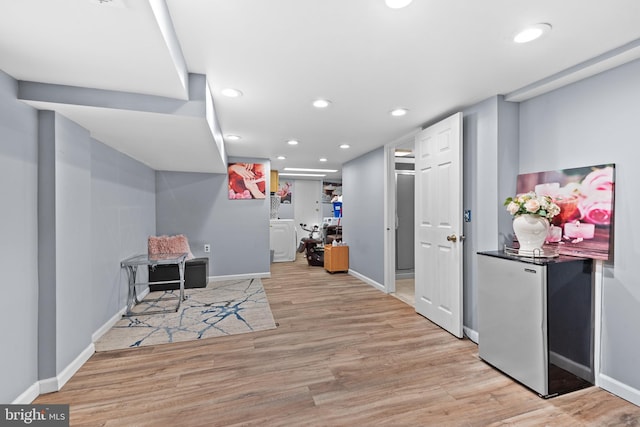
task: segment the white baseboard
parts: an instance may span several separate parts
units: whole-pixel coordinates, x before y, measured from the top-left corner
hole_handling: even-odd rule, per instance
[[[348,272],[349,274],[370,285],[383,292],[387,293],[385,286],[373,280],[368,277],[361,274],[349,268]]]
[[[126,307],[124,307],[106,322],[97,330],[92,334],[92,342],[95,343],[119,321],[122,317],[126,311]]]
[[[631,387],[603,374],[598,374],[598,383],[599,387],[612,393],[634,404],[635,405],[640,406],[640,390]]]
[[[209,276],[208,279],[210,281],[216,281],[237,280],[241,280],[259,278],[271,278],[271,272],[265,272],[263,273],[237,274],[236,275],[214,276]]]
[[[409,271],[411,272],[396,272],[395,276],[396,280],[406,279],[410,279],[415,278],[415,274],[414,271]]]
[[[42,394],[52,393],[58,391],[59,391],[58,382],[58,378],[56,377],[51,377],[53,378],[43,379],[39,381],[39,393]]]
[[[478,344],[479,340],[479,336],[478,332],[469,328],[470,327],[463,326],[463,332],[470,340],[476,344]]]
[[[95,348],[93,343],[92,343],[84,350],[66,367],[55,377],[42,380],[39,381],[39,394],[44,394],[59,391],[66,383],[95,352]]]
[[[40,384],[41,383],[37,382],[32,385],[14,400],[11,404],[30,404],[39,396],[40,392]]]
[[[95,343],[119,321],[126,312],[127,308],[126,305],[123,307],[92,334],[92,343]],[[137,296],[138,299],[141,300],[150,293],[150,289],[147,285]]]
[[[142,300],[145,296],[149,294],[150,290],[149,286],[146,286],[143,290],[143,291],[138,294],[137,295],[138,300]]]

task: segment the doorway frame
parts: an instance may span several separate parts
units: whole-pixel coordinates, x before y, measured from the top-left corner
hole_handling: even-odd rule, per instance
[[[384,258],[384,290],[387,294],[396,292],[395,271],[396,245],[395,240],[396,189],[395,182],[395,149],[399,146],[411,143],[415,145],[415,137],[422,129],[418,128],[389,143],[385,144],[384,149],[384,184],[383,188],[384,200],[384,246],[383,250]]]

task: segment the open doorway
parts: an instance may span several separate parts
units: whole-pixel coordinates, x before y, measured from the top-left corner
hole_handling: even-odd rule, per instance
[[[387,290],[390,294],[413,307],[415,298],[415,267],[414,244],[415,220],[414,211],[415,195],[414,148],[413,135],[403,142],[388,148],[388,184],[387,201],[389,209],[388,227],[388,246],[392,247],[386,268],[390,271],[387,275]]]

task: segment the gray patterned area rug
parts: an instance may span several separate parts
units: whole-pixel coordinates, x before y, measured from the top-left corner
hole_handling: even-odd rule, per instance
[[[96,351],[103,351],[202,339],[213,337],[245,333],[276,328],[275,324],[263,286],[259,279],[248,279],[211,282],[204,288],[185,290],[186,299],[177,312],[158,314],[144,315],[144,310],[156,310],[163,300],[175,305],[179,291],[150,292],[141,303],[135,306],[134,311],[141,314],[123,318],[119,321],[95,343]],[[151,302],[161,297],[161,302]]]

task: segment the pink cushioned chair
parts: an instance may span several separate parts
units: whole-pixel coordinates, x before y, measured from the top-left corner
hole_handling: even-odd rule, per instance
[[[195,258],[191,252],[188,240],[185,235],[165,236],[150,236],[148,240],[148,249],[149,255],[168,253],[188,253],[185,264],[185,289],[190,288],[201,288],[206,287],[208,280],[208,257]],[[177,265],[159,265],[154,268],[149,266],[149,282],[162,281],[179,280],[179,270]],[[163,284],[150,284],[150,291],[159,291],[170,290],[179,288],[179,284],[175,283]]]

